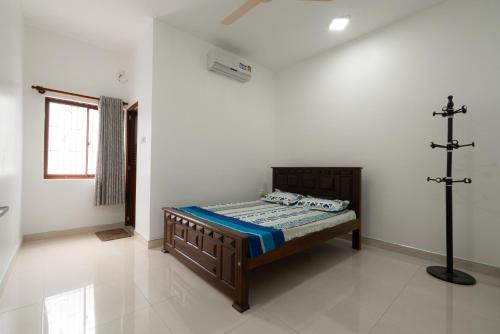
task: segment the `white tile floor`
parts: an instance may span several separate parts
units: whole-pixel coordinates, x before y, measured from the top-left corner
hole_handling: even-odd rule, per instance
[[[251,309],[241,315],[230,306],[232,301],[209,286],[169,255],[162,254],[159,249],[149,250],[131,238],[102,243],[93,234],[85,235],[27,243],[22,246],[9,279],[0,297],[0,334],[52,333],[57,334],[172,333],[176,334],[191,333],[316,333],[366,333],[379,334],[402,333],[496,333],[500,333],[500,279],[477,274],[478,284],[472,287],[448,285],[429,276],[425,273],[426,261],[368,246],[359,252],[351,250],[347,242],[335,241],[253,272],[251,280]]]

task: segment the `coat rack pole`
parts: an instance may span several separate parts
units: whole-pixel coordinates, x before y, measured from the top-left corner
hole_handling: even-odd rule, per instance
[[[452,159],[453,149],[449,149],[449,146],[452,145],[453,139],[453,115],[448,116],[448,120],[447,153],[447,165],[446,196],[446,236],[447,258],[447,273],[453,273],[453,217],[452,194],[453,187],[452,176]],[[453,102],[449,101],[447,108],[447,113],[453,112]]]
[[[453,120],[454,114],[468,112],[465,106],[458,110],[454,110],[453,96],[449,96],[447,106],[442,109],[442,113],[433,112],[433,116],[440,115],[447,118],[447,141],[446,145],[441,145],[431,142],[431,148],[445,148],[447,152],[447,156],[446,177],[442,178],[432,178],[428,177],[426,181],[433,181],[439,183],[445,183],[446,207],[446,267],[440,266],[429,266],[426,271],[431,275],[439,279],[452,283],[464,285],[472,285],[476,283],[475,278],[468,274],[459,270],[454,269],[453,258],[453,212],[452,199],[453,183],[459,182],[469,184],[471,183],[471,179],[466,178],[461,180],[453,180],[452,175],[453,150],[468,146],[475,147],[474,143],[464,145],[460,145],[458,141],[453,139]]]

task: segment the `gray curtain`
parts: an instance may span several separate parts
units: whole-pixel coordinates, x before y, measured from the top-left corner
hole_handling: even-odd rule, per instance
[[[123,108],[122,100],[113,98],[101,96],[99,102],[99,113],[100,117],[99,130],[99,136],[95,185],[95,206],[124,204],[125,196],[125,150],[124,129],[125,125],[124,120],[125,115]]]

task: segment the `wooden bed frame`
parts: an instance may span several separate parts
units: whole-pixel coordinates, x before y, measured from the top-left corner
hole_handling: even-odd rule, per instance
[[[248,277],[248,271],[312,247],[336,237],[352,232],[352,247],[357,250],[361,249],[361,167],[273,167],[273,190],[277,189],[324,198],[350,200],[349,208],[356,212],[357,219],[326,229],[293,239],[270,252],[261,255],[253,259],[249,259],[247,255],[248,247],[248,235],[239,232],[193,216],[172,208],[163,208],[164,214],[164,247],[163,252],[168,252],[216,288],[233,298],[233,307],[240,312],[246,311],[249,307],[248,298],[249,294]]]

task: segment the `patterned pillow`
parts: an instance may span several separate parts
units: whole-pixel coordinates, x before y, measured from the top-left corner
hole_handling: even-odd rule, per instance
[[[304,197],[302,195],[288,192],[283,192],[276,189],[276,191],[268,194],[263,197],[262,200],[269,202],[281,204],[286,205],[292,205],[296,203],[301,199]]]
[[[323,199],[311,197],[307,197],[299,200],[296,205],[299,207],[304,207],[306,208],[318,210],[330,212],[336,212],[344,210],[348,207],[349,201]]]

